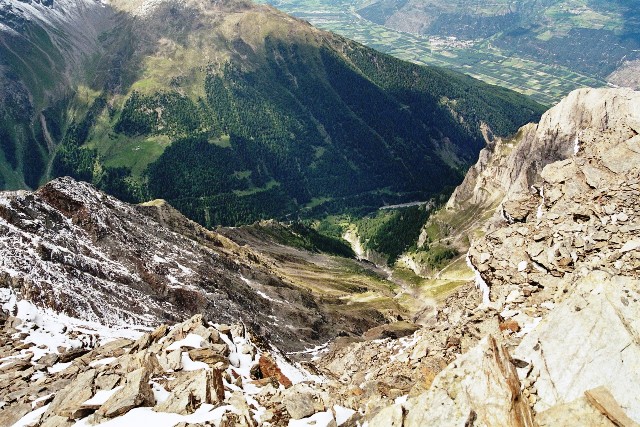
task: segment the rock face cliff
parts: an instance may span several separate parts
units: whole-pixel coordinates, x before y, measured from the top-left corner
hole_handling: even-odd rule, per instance
[[[580,150],[588,143],[606,134],[608,138],[624,139],[637,128],[635,92],[629,89],[601,90],[584,89],[574,91],[543,115],[539,123],[524,125],[513,138],[488,138],[487,147],[481,150],[478,161],[468,172],[462,184],[455,189],[445,207],[430,218],[424,229],[419,242],[420,246],[429,240],[455,245],[461,253],[468,250],[469,243],[492,229],[510,214],[512,220],[521,221],[530,210],[530,206],[523,207],[522,200],[528,198],[530,193],[541,193],[542,189],[542,171],[545,166],[555,162],[581,156]],[[430,235],[429,230],[434,228],[439,231]]]
[[[538,124],[532,124],[522,127],[516,136],[509,140],[496,140],[482,151],[479,161],[466,176],[463,183],[454,192],[447,205],[450,209],[465,203],[483,203],[502,200],[506,195],[508,200],[528,191],[531,187],[540,184],[542,169],[548,164],[573,157],[579,151],[581,144],[607,132],[613,137],[617,131],[620,138],[624,138],[626,132],[639,126],[635,122],[635,96],[633,91],[624,89],[607,91],[587,89],[573,91],[559,103],[544,114]]]

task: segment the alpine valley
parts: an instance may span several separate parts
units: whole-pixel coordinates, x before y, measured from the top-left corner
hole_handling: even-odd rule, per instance
[[[58,427],[83,426],[353,426],[639,426],[640,411],[640,93],[629,89],[579,89],[548,110],[526,97],[447,70],[410,64],[319,29],[269,7],[240,0],[42,0],[0,0],[0,199],[0,426]]]
[[[103,2],[68,0],[49,2],[2,0],[0,7],[0,121],[0,175],[5,189],[35,188],[52,177],[69,175],[88,182],[124,200],[138,202],[162,197],[190,218],[206,226],[247,224],[259,219],[294,217],[318,217],[326,213],[364,213],[383,205],[428,199],[456,186],[485,143],[484,132],[504,136],[514,133],[522,125],[538,118],[544,108],[522,96],[442,69],[421,67],[389,57],[330,33],[323,32],[267,6],[240,1]]]

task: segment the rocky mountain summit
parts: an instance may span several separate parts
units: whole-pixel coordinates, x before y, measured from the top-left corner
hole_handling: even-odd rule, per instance
[[[310,360],[297,365],[257,334],[251,322],[226,327],[209,305],[196,307],[205,314],[174,326],[157,326],[159,322],[149,318],[148,327],[116,330],[46,312],[29,302],[39,293],[17,294],[16,289],[37,289],[32,285],[12,282],[16,272],[7,268],[2,293],[5,312],[0,381],[4,381],[0,419],[10,425],[125,425],[139,419],[158,420],[158,425],[421,426],[637,426],[640,421],[640,323],[640,208],[640,93],[627,90],[578,90],[544,115],[539,125],[527,125],[512,142],[496,141],[496,148],[510,143],[509,149],[489,152],[451,199],[449,209],[462,206],[464,193],[493,209],[493,215],[472,239],[466,259],[477,279],[457,289],[419,326],[405,320],[379,325],[362,332],[342,334],[329,345],[307,350]],[[57,181],[34,194],[20,193],[6,198],[2,214],[4,228],[23,237],[12,242],[41,242],[40,233],[26,234],[49,223],[84,224],[83,208],[69,209],[67,187],[90,189],[85,184]],[[161,223],[183,236],[191,226],[192,243],[208,237],[221,260],[226,250],[245,251],[235,270],[247,279],[254,270],[267,274],[270,263],[287,262],[292,271],[291,252],[272,250],[267,263],[245,261],[262,253],[207,231],[153,206],[125,206],[139,222]],[[15,209],[24,197],[45,198],[54,190],[67,195],[57,203],[45,203],[57,212],[76,212],[64,222],[27,219],[28,208]],[[230,231],[226,234],[250,243],[259,237],[246,230]],[[38,247],[26,246],[23,256],[35,263]],[[148,296],[151,317],[162,301]],[[86,255],[104,238],[84,242]],[[173,261],[195,271],[196,265],[180,257]],[[288,301],[285,294],[268,294],[270,298]],[[489,167],[504,168],[492,178]],[[481,193],[493,188],[501,191],[484,197]],[[129,317],[136,323],[142,316],[134,311]],[[86,229],[100,230],[98,220]],[[161,239],[165,232],[157,230],[154,238]],[[66,296],[71,303],[80,291]],[[150,209],[155,214],[135,216]],[[504,163],[505,154],[515,163]],[[33,214],[28,218],[49,218]]]

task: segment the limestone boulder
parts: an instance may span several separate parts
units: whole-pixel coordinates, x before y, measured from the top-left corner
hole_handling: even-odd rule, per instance
[[[516,370],[506,349],[497,343],[493,336],[488,336],[467,353],[459,358],[437,376],[429,391],[408,401],[404,406],[406,413],[404,427],[413,427],[433,425],[442,426],[451,426],[474,425],[528,427],[533,425],[533,416],[529,406],[522,396],[520,383]]]
[[[112,395],[97,411],[97,416],[100,417],[112,418],[123,414],[136,407],[143,406],[153,406],[155,403],[153,392],[149,384],[149,380],[152,372],[149,368],[144,367],[128,374],[126,380],[125,386]]]
[[[584,396],[571,402],[557,405],[550,408],[536,415],[536,421],[539,427],[571,426],[572,425],[584,427],[613,427],[614,425],[609,419],[590,404]]]
[[[0,425],[11,426],[23,417],[23,416],[32,411],[31,405],[26,403],[19,405],[13,405],[5,409],[0,410]]]
[[[392,405],[381,410],[368,424],[369,427],[403,427],[404,415],[405,410],[402,405]]]
[[[168,398],[163,402],[155,406],[154,410],[158,412],[168,412],[186,415],[192,413],[204,403],[212,404],[216,404],[224,399],[224,387],[221,371],[216,369],[208,370],[203,370],[192,371],[184,373],[177,384],[172,386],[172,390]]]
[[[277,379],[279,383],[283,385],[288,388],[292,386],[291,380],[284,374],[282,372],[274,358],[270,354],[265,352],[260,356],[258,366],[259,364],[259,368],[260,374],[262,378],[268,378],[273,377]]]
[[[177,349],[167,353],[163,353],[158,356],[158,361],[160,365],[164,371],[177,371],[182,369],[182,349]]]
[[[57,394],[41,419],[46,420],[53,416],[57,416],[67,418],[78,418],[83,415],[87,415],[86,410],[80,409],[82,404],[93,396],[93,383],[96,376],[96,369],[90,369],[80,374]]]
[[[194,349],[189,351],[189,355],[191,359],[195,361],[200,361],[212,365],[221,362],[228,364],[228,360],[229,350],[227,344],[215,344],[210,347],[207,347],[199,349]]]
[[[325,409],[324,403],[319,393],[306,384],[301,383],[292,386],[283,392],[282,401],[286,408],[292,419],[301,419],[312,415]]]
[[[528,362],[533,366],[521,376],[535,382],[537,393],[536,412],[543,412],[554,406],[571,402],[583,396],[584,392],[599,386],[605,386],[619,403],[628,416],[640,423],[640,344],[638,340],[640,333],[640,306],[637,302],[640,289],[640,281],[627,277],[610,275],[603,272],[594,272],[578,282],[570,297],[555,308],[522,342],[514,352],[514,357]]]

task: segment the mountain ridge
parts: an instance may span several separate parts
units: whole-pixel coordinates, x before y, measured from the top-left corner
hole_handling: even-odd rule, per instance
[[[99,191],[87,183],[77,182],[70,178],[58,178],[35,192],[0,193],[0,227],[3,231],[0,247],[2,255],[1,287],[12,289],[18,297],[32,300],[36,305],[88,321],[100,321],[111,326],[122,326],[132,322],[143,325],[184,320],[187,315],[205,312],[221,321],[242,321],[289,351],[321,344],[339,332],[360,334],[372,327],[385,322],[387,317],[406,315],[406,309],[393,301],[394,293],[380,272],[356,261],[308,251],[307,247],[283,247],[286,258],[278,251],[272,254],[254,245],[254,249],[199,226],[160,200],[136,206],[124,203]],[[319,268],[334,277],[332,283],[325,285],[310,273]],[[362,293],[373,295],[385,305],[357,300]],[[291,239],[295,233],[284,226],[279,234]],[[259,231],[258,238],[267,242],[269,234]],[[341,307],[348,299],[353,299],[349,307]],[[278,246],[274,242],[266,248]],[[282,323],[282,328],[271,328]]]

